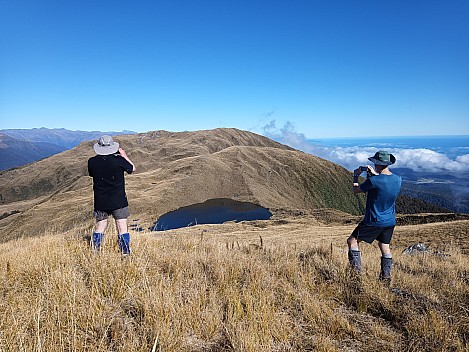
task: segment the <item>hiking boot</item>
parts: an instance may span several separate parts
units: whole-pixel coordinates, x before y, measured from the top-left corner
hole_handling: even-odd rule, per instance
[[[120,252],[125,256],[129,255],[131,254],[130,245],[130,235],[129,233],[125,233],[123,234],[119,234],[118,237],[118,243]]]
[[[363,291],[362,278],[359,272],[354,268],[350,266],[349,265],[347,272],[348,274],[346,282],[347,291],[353,296],[360,294]]]
[[[98,251],[100,250],[102,241],[104,237],[104,235],[105,234],[101,233],[94,232],[92,236],[92,243],[91,243],[93,251]]]
[[[392,264],[392,258],[382,257],[381,258],[381,270],[379,280],[385,284],[385,286],[390,287],[391,278]]]
[[[350,266],[358,273],[362,272],[361,271],[361,255],[359,250],[349,250],[348,253],[348,258]]]
[[[390,288],[391,284],[391,278],[384,278],[380,276],[379,279],[379,280],[386,288]]]

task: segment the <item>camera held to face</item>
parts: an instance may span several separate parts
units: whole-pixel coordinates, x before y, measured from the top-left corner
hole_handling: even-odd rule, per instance
[[[360,166],[359,169],[362,172],[366,172],[367,176],[366,177],[368,178],[375,175],[373,173],[371,170],[368,166]]]

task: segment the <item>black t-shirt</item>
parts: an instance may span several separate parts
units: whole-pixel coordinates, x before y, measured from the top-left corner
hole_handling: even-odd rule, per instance
[[[128,206],[128,203],[125,191],[124,171],[130,174],[133,170],[133,166],[125,159],[118,155],[110,154],[112,155],[96,155],[88,160],[88,171],[90,176],[93,177],[94,203],[94,210],[111,211]]]

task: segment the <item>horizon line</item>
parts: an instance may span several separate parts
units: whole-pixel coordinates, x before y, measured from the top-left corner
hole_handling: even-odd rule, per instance
[[[469,134],[424,134],[420,135],[391,135],[369,136],[361,135],[363,136],[337,136],[315,137],[311,137],[305,136],[307,140],[328,139],[363,139],[398,138],[414,138],[437,137],[468,137],[469,139]],[[136,134],[158,131],[160,130],[148,130],[140,132],[124,129],[119,131],[115,130],[113,131],[109,130],[105,131],[95,130],[71,129],[66,128],[62,127],[47,127],[41,126],[43,127],[19,128],[4,128],[0,129],[0,131],[15,130],[32,130],[36,129],[57,130],[65,130],[73,132],[117,132],[122,133],[126,132]],[[217,127],[209,129],[189,130],[172,131],[168,129],[164,131],[177,133],[178,132],[191,132],[207,130],[213,130],[221,128],[225,128],[229,129],[232,128],[236,129],[243,130],[242,128],[234,127]],[[244,129],[245,131],[254,132],[249,129]],[[263,133],[257,133],[263,135]]]

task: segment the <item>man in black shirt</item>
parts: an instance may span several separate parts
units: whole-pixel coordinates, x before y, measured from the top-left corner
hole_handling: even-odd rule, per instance
[[[124,171],[130,174],[136,169],[124,150],[120,148],[118,143],[114,141],[111,136],[103,135],[94,146],[94,150],[98,154],[88,160],[88,170],[89,174],[93,179],[94,201],[94,216],[96,220],[96,224],[92,239],[92,248],[96,250],[100,249],[101,244],[107,224],[107,220],[110,214],[114,217],[118,231],[118,242],[120,250],[124,255],[130,254],[130,235],[127,228],[127,219],[130,215],[125,190]]]

